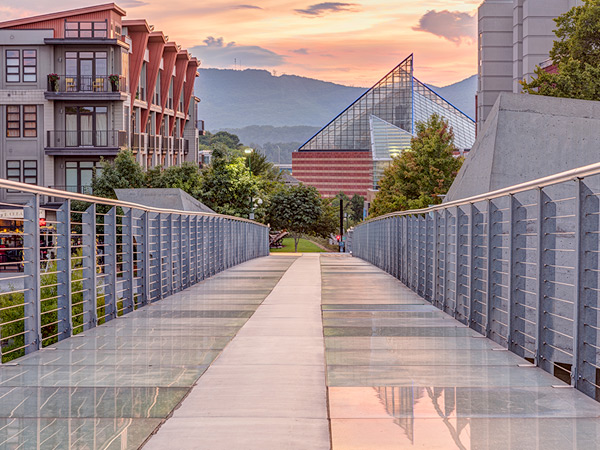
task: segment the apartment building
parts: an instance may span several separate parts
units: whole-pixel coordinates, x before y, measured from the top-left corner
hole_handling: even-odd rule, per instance
[[[521,93],[520,81],[525,79],[529,80],[534,74],[535,68],[547,60],[555,38],[554,30],[556,25],[554,19],[573,7],[582,5],[582,0],[484,0],[478,10],[478,59],[477,126],[479,131],[501,92]]]
[[[102,158],[111,159],[123,149],[130,148],[144,167],[179,165],[185,161],[198,162],[198,125],[203,123],[197,116],[198,99],[194,94],[194,82],[200,62],[144,20],[125,20],[126,11],[111,3],[0,23],[0,129],[0,178],[90,194],[93,171]],[[19,201],[18,196],[9,192],[2,195],[1,201]]]

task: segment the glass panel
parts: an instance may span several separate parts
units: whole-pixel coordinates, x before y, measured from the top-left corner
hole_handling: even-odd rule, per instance
[[[6,53],[7,58],[18,58],[19,56],[19,51],[17,50],[7,50]]]
[[[79,25],[79,23],[77,22],[66,22],[65,24],[65,28],[68,30],[77,30]]]
[[[37,161],[24,161],[23,163],[23,167],[26,168],[37,168]]]
[[[66,110],[65,134],[66,134],[65,139],[66,146],[71,147],[78,146],[78,135],[77,128],[78,130],[77,121],[77,108],[73,107],[68,107],[64,110]]]
[[[96,110],[96,146],[108,146],[108,126],[107,107],[97,107]]]
[[[80,22],[79,25],[80,30],[85,30],[92,29],[92,23],[90,22]]]
[[[20,161],[16,161],[12,160],[14,161],[7,161],[7,168],[20,168]]]
[[[92,52],[80,52],[79,57],[82,59],[93,59],[94,57],[94,53]]]
[[[15,58],[8,58],[6,62],[7,66],[19,66],[19,59]]]
[[[83,187],[87,187],[91,186],[92,182],[93,174],[93,169],[82,169],[80,170],[81,182],[81,186]]]
[[[80,110],[80,114],[81,146],[93,146],[92,132],[93,134],[93,116],[90,109],[85,108],[81,107]]]
[[[66,191],[77,192],[78,180],[78,176],[77,163],[66,163],[65,180],[66,178]]]

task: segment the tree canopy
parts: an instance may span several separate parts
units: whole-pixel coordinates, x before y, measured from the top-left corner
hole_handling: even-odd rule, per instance
[[[304,234],[309,234],[321,231],[319,227],[323,214],[323,206],[321,198],[316,188],[300,184],[300,185],[283,188],[277,191],[271,196],[267,214],[268,219],[273,229],[286,229],[294,239],[296,252],[300,237]]]
[[[402,210],[423,208],[433,204],[439,204],[451,185],[463,162],[463,158],[457,158],[452,155],[457,150],[454,144],[454,133],[448,122],[435,113],[425,122],[416,122],[416,135],[411,142],[411,149],[394,158],[390,166],[385,169],[384,174],[379,183],[380,188],[370,208],[370,216],[372,217]]]
[[[142,168],[137,162],[132,152],[128,150],[119,153],[113,161],[101,160],[101,170],[97,171],[92,181],[92,186],[93,194],[97,196],[116,199],[114,189],[142,188],[146,186],[146,176]]]
[[[524,79],[521,83],[525,92],[531,94],[591,100],[600,100],[600,0],[583,0],[583,5],[575,7],[554,20],[558,26],[554,32],[557,37],[550,53],[550,57],[557,69],[555,73],[549,73],[537,66],[535,70],[535,78],[528,82]]]

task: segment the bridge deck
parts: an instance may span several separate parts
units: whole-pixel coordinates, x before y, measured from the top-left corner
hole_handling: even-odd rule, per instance
[[[176,295],[14,362],[18,365],[0,367],[0,448],[138,448],[160,426],[144,447],[150,449],[329,449],[381,450],[411,448],[442,449],[531,449],[596,448],[600,443],[600,405],[437,310],[389,275],[356,258],[308,255],[301,257],[275,256],[247,262]]]

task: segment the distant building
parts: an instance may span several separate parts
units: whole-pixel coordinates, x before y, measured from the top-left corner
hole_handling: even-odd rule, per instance
[[[479,132],[501,92],[521,93],[520,80],[530,80],[534,74],[535,67],[547,61],[556,36],[553,32],[556,26],[554,19],[574,7],[582,4],[582,0],[485,0],[478,9],[478,62],[477,119]]]
[[[0,23],[0,126],[3,130],[0,139],[0,178],[90,194],[92,175],[101,157],[111,159],[123,149],[131,148],[139,162],[145,167],[178,165],[185,161],[198,162],[198,129],[197,104],[199,100],[194,94],[194,82],[200,62],[144,20],[124,20],[125,10],[111,3]],[[20,202],[20,195],[2,191],[2,201]]]
[[[413,59],[412,54],[396,67],[292,154],[293,176],[302,182],[315,186],[324,197],[333,197],[341,191],[350,196],[358,194],[366,197],[368,190],[377,189],[379,180],[394,156],[409,148],[416,121],[426,121],[435,112],[447,120],[454,130],[456,146],[463,152],[470,149],[475,140],[475,121],[456,108],[413,76]]]

